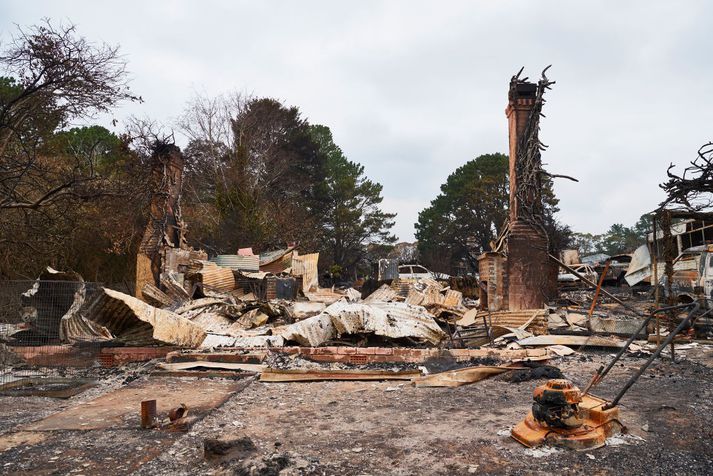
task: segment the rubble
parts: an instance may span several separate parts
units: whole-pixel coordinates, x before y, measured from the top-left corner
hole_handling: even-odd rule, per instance
[[[291,316],[296,320],[300,320],[320,314],[327,307],[323,302],[301,301],[296,301],[289,304],[288,309]]]
[[[524,363],[525,368],[517,370],[508,375],[507,379],[511,382],[516,383],[540,379],[561,379],[565,378],[560,369],[556,367],[548,365],[526,365],[529,363]]]
[[[204,458],[211,462],[238,460],[242,460],[258,451],[257,447],[249,437],[236,438],[238,439],[223,440],[212,438],[206,438],[203,442],[203,450]]]
[[[625,343],[612,334],[629,335],[639,327],[647,296],[607,291],[595,304],[592,290],[582,289],[562,291],[557,299],[541,309],[499,310],[479,309],[480,301],[464,299],[462,293],[432,279],[395,279],[364,298],[358,289],[319,288],[315,254],[299,256],[295,249],[274,254],[267,265],[281,269],[278,276],[269,271],[248,271],[221,266],[216,262],[188,257],[181,262],[182,269],[164,269],[158,286],[147,282],[141,290],[144,301],[110,289],[101,289],[89,299],[81,283],[57,326],[57,335],[68,344],[101,341],[134,346],[170,344],[195,351],[176,353],[152,368],[151,377],[241,382],[256,379],[263,383],[316,382],[340,381],[345,382],[399,380],[410,382],[417,389],[429,387],[458,387],[501,375],[497,380],[515,385],[532,380],[563,378],[558,366],[532,366],[533,362],[577,356],[591,348],[621,348]],[[628,355],[635,359],[650,355],[647,347],[633,345]],[[183,429],[194,424],[193,413],[173,419]],[[409,387],[391,386],[382,391],[396,399]],[[446,356],[443,365],[434,365],[431,356],[434,349]],[[169,412],[194,406],[188,401],[173,402]],[[219,451],[205,459],[226,464]]]
[[[246,363],[231,363],[204,361],[197,361],[193,362],[160,363],[159,363],[156,368],[164,370],[176,371],[177,370],[209,369],[232,370],[238,370],[257,373],[263,372],[268,368],[266,365]]]
[[[364,299],[364,303],[383,302],[388,302],[395,301],[399,300],[399,296],[396,291],[391,288],[388,284],[383,284],[383,285]]]
[[[92,299],[84,299],[83,286],[79,286],[76,297],[58,327],[61,338],[64,342],[114,341],[129,345],[172,344],[195,348],[228,347],[280,347],[291,341],[315,347],[345,336],[375,336],[391,339],[413,339],[424,344],[439,345],[448,336],[441,326],[462,317],[468,310],[459,291],[452,290],[431,279],[403,280],[395,286],[383,286],[363,300],[359,291],[352,288],[343,291],[316,287],[318,254],[298,255],[294,248],[272,255],[266,264],[285,263],[288,255],[292,266],[284,269],[300,277],[306,301],[277,299],[276,284],[278,278],[267,272],[247,273],[220,266],[215,262],[192,258],[197,252],[171,248],[166,254],[159,287],[147,281],[142,288],[143,301],[114,290],[103,289]]]

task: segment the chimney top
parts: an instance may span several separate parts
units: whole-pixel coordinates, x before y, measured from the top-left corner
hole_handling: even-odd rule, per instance
[[[534,99],[536,96],[537,85],[535,83],[525,82],[517,82],[515,88],[514,95],[513,99],[519,98],[526,99]]]

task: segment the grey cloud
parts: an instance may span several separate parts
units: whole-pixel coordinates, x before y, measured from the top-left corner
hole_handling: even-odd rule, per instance
[[[507,150],[507,127],[504,114],[508,78],[524,64],[531,78],[552,62],[551,77],[557,80],[546,107],[541,136],[550,147],[543,157],[550,170],[579,177],[580,184],[558,181],[555,188],[561,200],[561,220],[579,231],[602,232],[613,222],[631,223],[662,200],[659,184],[670,161],[684,166],[701,143],[713,138],[711,63],[706,60],[713,42],[709,26],[713,5],[704,1],[567,2],[563,1],[451,2],[374,1],[226,2],[129,2],[108,6],[95,2],[46,1],[42,2],[6,1],[0,6],[0,33],[5,39],[17,24],[30,25],[45,17],[76,22],[82,34],[93,40],[120,44],[134,78],[133,88],[147,100],[143,105],[128,105],[115,113],[120,119],[134,113],[170,123],[196,89],[215,94],[235,89],[275,97],[299,107],[312,122],[328,125],[350,159],[364,164],[369,177],[384,184],[385,206],[398,213],[396,232],[403,240],[411,240],[417,211],[434,198],[446,177],[460,165],[480,154]]]

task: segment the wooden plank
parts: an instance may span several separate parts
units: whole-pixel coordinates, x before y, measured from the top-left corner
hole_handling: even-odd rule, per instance
[[[258,374],[257,372],[220,370],[158,370],[151,373],[151,377],[173,377],[212,378],[240,379],[254,376]]]
[[[160,363],[156,367],[162,370],[174,371],[189,370],[197,370],[203,368],[207,369],[226,370],[238,370],[254,372],[261,372],[269,368],[265,365],[259,364],[237,363],[216,362],[204,361],[194,361],[192,362]]]
[[[597,336],[561,335],[541,335],[530,337],[516,341],[520,346],[547,346],[554,345],[577,346],[600,347],[607,347],[620,348],[625,345],[625,341],[614,338]]]
[[[336,380],[410,380],[420,376],[419,370],[411,371],[400,371],[396,372],[376,370],[328,370],[294,369],[287,370],[277,369],[267,369],[260,375],[260,381],[271,382],[286,382],[309,381]]]
[[[442,372],[421,377],[413,380],[414,385],[418,387],[457,387],[482,380],[494,375],[498,375],[513,370],[518,370],[527,369],[524,367],[487,366],[479,366],[475,367],[469,367]]]

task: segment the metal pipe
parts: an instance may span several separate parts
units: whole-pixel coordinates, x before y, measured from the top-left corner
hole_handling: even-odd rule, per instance
[[[607,260],[603,271],[598,283],[588,314],[589,319],[591,320],[598,298],[609,268],[611,261]]]
[[[640,377],[655,359],[658,358],[665,347],[672,342],[675,337],[691,320],[694,314],[699,310],[701,306],[699,302],[696,302],[687,316],[676,328],[676,329],[669,334],[666,339],[640,368],[629,380],[612,402],[608,403],[602,407],[604,411],[617,405],[620,400],[629,389]]]
[[[578,277],[584,282],[591,286],[596,287],[597,285],[573,269],[562,262],[551,254],[548,254],[549,258],[553,260],[568,271]],[[600,291],[610,298],[624,307],[635,313],[640,316],[644,316],[639,310],[621,300],[604,289]]]
[[[657,236],[657,227],[656,216],[655,212],[652,216],[653,238],[653,253],[649,253],[652,255],[652,267],[653,281],[655,296],[655,308],[659,309],[660,299],[660,289],[658,277],[658,256],[659,252]],[[660,319],[657,315],[656,322],[657,345],[660,345],[661,341],[660,328]]]

